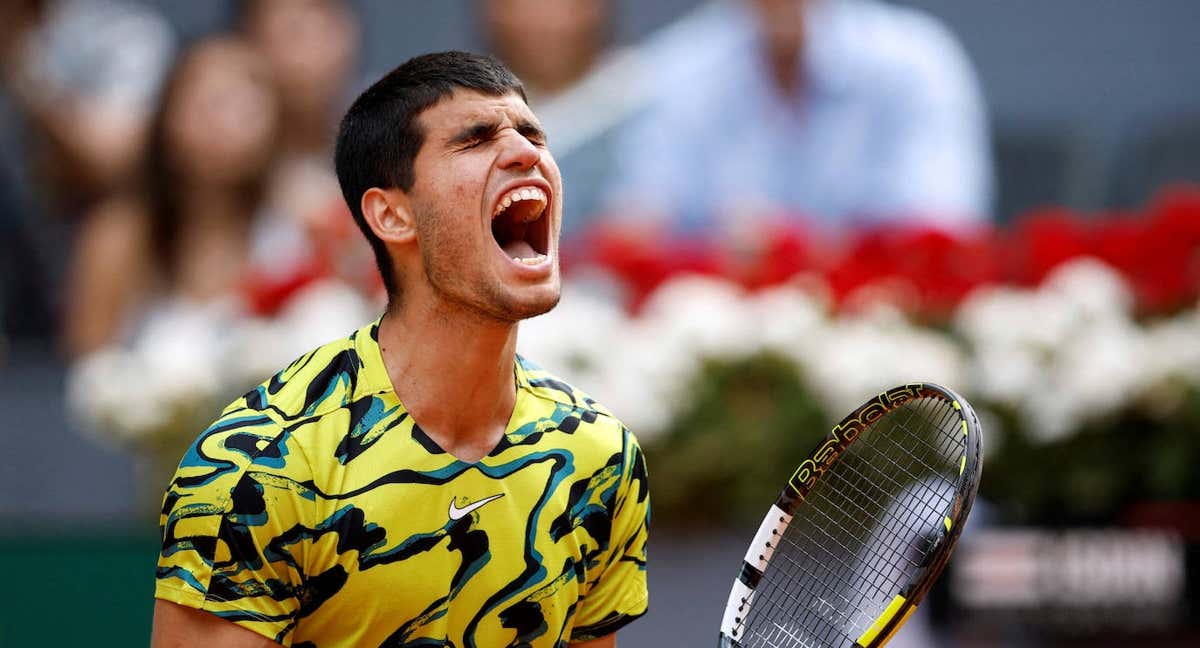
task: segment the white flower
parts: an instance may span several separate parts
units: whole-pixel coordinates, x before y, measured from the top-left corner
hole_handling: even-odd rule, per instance
[[[728,281],[698,276],[683,276],[665,283],[648,299],[640,318],[641,324],[652,329],[658,338],[658,343],[673,353],[694,358],[733,358],[749,355],[760,348],[760,339],[754,333],[756,328],[755,313],[746,307],[745,295],[737,285]]]
[[[615,303],[586,292],[575,291],[569,284],[564,289],[562,298],[557,306],[548,313],[522,322],[519,327],[518,352],[539,365],[588,391],[588,382],[592,376],[602,373],[613,345],[621,338],[623,330],[628,327],[627,317]]]
[[[1078,417],[1079,413],[1070,400],[1057,390],[1047,388],[1038,390],[1031,393],[1027,402],[1021,410],[1027,422],[1027,428],[1030,434],[1035,440],[1045,443],[1055,442],[1070,435],[1076,429],[1080,422]]]
[[[231,330],[241,313],[236,302],[225,300],[201,304],[181,299],[166,303],[147,317],[132,349],[142,367],[139,374],[144,382],[145,399],[165,403],[182,403],[203,401],[219,397],[226,387],[228,366],[226,361]]]
[[[1150,414],[1161,419],[1173,415],[1185,401],[1188,389],[1200,389],[1200,308],[1171,319],[1151,325],[1144,331],[1142,356],[1139,360],[1146,373],[1146,382],[1142,396]]]
[[[1141,360],[1156,380],[1177,379],[1194,384],[1200,384],[1200,308],[1162,322],[1150,325],[1145,332],[1145,352]]]
[[[963,387],[989,400],[1016,408],[1026,401],[1032,393],[1044,389],[1046,380],[1046,367],[1044,361],[1034,349],[1026,346],[1009,346],[993,343],[986,343],[976,347],[970,358],[970,379]]]
[[[645,327],[635,323],[613,300],[568,284],[558,306],[547,314],[521,322],[518,338],[518,351],[524,356],[592,396],[610,410],[644,441],[652,439],[664,428],[674,412],[669,403],[672,385],[680,380],[663,380],[663,369],[670,371],[670,364],[658,353],[659,347],[647,339]]]
[[[913,327],[907,321],[884,318],[847,318],[824,330],[825,334],[814,346],[814,352],[807,370],[812,388],[821,396],[829,411],[837,415],[848,412],[870,397],[896,385],[912,382],[935,382],[952,388],[964,384],[966,374],[966,360],[961,351],[942,335]]]
[[[1059,393],[1084,421],[1097,419],[1128,405],[1136,395],[1142,392],[1146,383],[1145,365],[1142,361],[1144,344],[1139,332],[1133,324],[1114,322],[1085,329],[1066,343],[1052,366],[1052,379]]]
[[[1069,335],[1073,325],[1073,311],[1066,302],[1046,294],[1009,287],[985,287],[972,292],[959,307],[954,318],[954,326],[972,345],[1009,347],[1022,346],[1043,349],[1053,349]]]
[[[287,303],[276,319],[276,329],[280,331],[280,343],[290,357],[294,357],[310,349],[339,338],[345,337],[371,319],[377,316],[371,303],[358,292],[346,284],[336,280],[325,280],[311,284],[295,294]]]
[[[1092,321],[1103,320],[1126,319],[1130,314],[1134,300],[1133,294],[1127,283],[1117,271],[1101,261],[1093,258],[1083,257],[1063,264],[1053,270],[1043,283],[1040,291],[1068,304],[1074,309],[1076,318]]]
[[[297,345],[290,339],[290,332],[276,321],[261,318],[245,319],[236,324],[231,334],[229,356],[231,363],[231,379],[241,386],[247,389],[265,380],[279,371],[306,350],[296,349]]]
[[[813,351],[814,346],[819,344],[829,323],[829,307],[826,300],[793,286],[782,286],[760,292],[749,299],[749,306],[754,312],[753,317],[758,323],[759,344],[765,349],[774,351],[792,359],[801,364],[805,363]]]

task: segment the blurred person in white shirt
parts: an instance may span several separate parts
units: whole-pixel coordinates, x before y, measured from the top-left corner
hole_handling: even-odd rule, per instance
[[[989,219],[992,168],[984,103],[973,70],[960,45],[942,24],[922,12],[873,0],[741,0],[716,2],[649,46],[657,98],[646,116],[626,131],[618,154],[620,178],[610,190],[611,213],[634,225],[687,233],[741,231],[757,219],[797,220],[835,230],[866,224],[921,221],[955,231]]]

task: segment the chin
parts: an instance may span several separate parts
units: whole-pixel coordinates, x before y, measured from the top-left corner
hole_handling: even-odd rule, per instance
[[[523,295],[514,302],[509,309],[512,315],[512,319],[517,321],[534,317],[547,313],[557,305],[561,297],[561,289],[559,284],[556,280],[553,285],[539,286],[536,290],[530,290],[529,294]]]

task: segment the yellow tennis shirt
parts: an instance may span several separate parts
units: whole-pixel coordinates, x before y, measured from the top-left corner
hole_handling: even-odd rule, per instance
[[[286,369],[230,405],[187,451],[164,499],[155,597],[212,613],[287,646],[314,648],[381,646],[484,648],[507,646],[552,648],[609,634],[646,612],[645,551],[649,502],[644,459],[633,435],[592,399],[519,357],[515,365],[516,405],[503,439],[489,455],[475,464],[461,461],[439,448],[408,415],[391,386],[378,346],[378,321],[299,358]]]

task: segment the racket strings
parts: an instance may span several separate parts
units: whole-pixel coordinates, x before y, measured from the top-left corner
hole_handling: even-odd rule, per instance
[[[744,647],[792,648],[852,645],[892,599],[909,585],[938,539],[943,516],[952,500],[963,446],[959,414],[945,401],[921,398],[893,411],[862,432],[870,437],[853,442],[810,491],[783,535],[776,538],[774,553],[743,622],[740,641]]]

